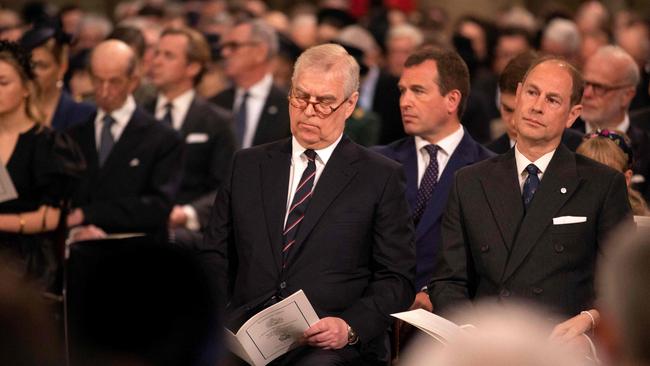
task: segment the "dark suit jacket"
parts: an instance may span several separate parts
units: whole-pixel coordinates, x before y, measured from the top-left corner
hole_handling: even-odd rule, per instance
[[[561,314],[572,316],[592,306],[594,299],[594,267],[605,236],[619,223],[631,219],[631,209],[628,201],[624,176],[612,169],[570,151],[561,144],[553,156],[525,216],[517,174],[514,150],[458,171],[442,224],[443,247],[436,265],[434,277],[428,289],[435,311],[445,313],[460,302],[488,297],[498,297],[504,301],[513,298],[525,299],[545,306]],[[564,216],[582,216],[587,222],[559,225],[554,224],[553,219]]]
[[[252,145],[254,146],[282,139],[291,135],[289,121],[287,92],[275,86],[272,86],[262,111]],[[230,88],[223,91],[210,99],[210,102],[228,110],[232,111],[235,98],[235,88]]]
[[[300,289],[304,291],[320,317],[335,316],[342,318],[356,330],[360,338],[362,350],[382,348],[386,330],[391,322],[390,313],[408,309],[414,298],[413,280],[415,267],[415,252],[413,242],[413,227],[404,193],[405,187],[403,172],[398,164],[343,137],[333,153],[317,183],[304,219],[301,223],[286,269],[282,272],[282,232],[286,209],[291,151],[291,139],[239,151],[235,154],[232,175],[217,196],[202,256],[223,294],[228,287],[232,313],[238,313],[237,309],[253,310],[274,295],[287,296]]]
[[[428,284],[432,277],[435,258],[441,245],[441,221],[452,184],[455,172],[463,167],[488,158],[495,155],[479,144],[465,131],[464,136],[450,158],[444,170],[420,221],[416,227],[416,252],[417,256],[416,271],[416,290],[420,290],[424,286]],[[397,141],[387,146],[378,147],[377,151],[390,158],[402,164],[406,175],[407,184],[406,195],[412,212],[415,206],[418,188],[417,154],[414,137],[408,137]]]
[[[54,113],[52,117],[52,127],[57,130],[63,131],[71,127],[84,122],[88,120],[89,117],[95,113],[96,107],[90,103],[84,102],[79,103],[73,100],[71,96],[67,92],[63,91],[61,95]]]
[[[167,126],[162,125],[140,108],[136,109],[119,139],[115,144],[103,166],[99,167],[95,136],[94,115],[87,121],[72,128],[69,133],[76,141],[84,154],[88,167],[80,186],[73,198],[73,207],[81,207],[85,216],[85,224],[93,224],[109,232],[145,232],[154,235],[159,239],[166,231],[166,224],[177,192],[182,165],[183,145],[179,134]]]
[[[561,142],[568,148],[573,152],[575,152],[578,146],[582,143],[584,134],[576,130],[569,128],[564,131]],[[507,152],[511,149],[510,144],[510,140],[506,132],[498,138],[486,145],[486,149],[487,148],[497,154],[502,154]]]
[[[645,181],[641,183],[634,184],[633,187],[639,191],[644,197],[646,201],[650,201],[650,137],[649,133],[640,128],[630,120],[630,127],[626,133],[630,139],[634,158],[633,168],[632,169],[635,175],[639,175],[643,177]],[[582,119],[578,118],[572,127],[584,134],[586,129],[585,123]]]
[[[400,94],[398,86],[399,78],[391,75],[387,72],[382,70],[379,75],[375,88],[373,100],[372,110],[380,116],[381,120],[381,125],[379,143],[383,145],[393,142],[406,136],[403,127],[399,102]]]

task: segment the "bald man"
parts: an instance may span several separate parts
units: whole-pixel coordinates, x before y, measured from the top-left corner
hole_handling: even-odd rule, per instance
[[[73,197],[73,209],[68,217],[68,226],[73,227],[82,225],[93,228],[95,234],[130,232],[145,233],[157,241],[167,241],[167,223],[181,175],[183,144],[179,134],[170,127],[157,122],[153,117],[137,107],[131,94],[137,85],[136,68],[136,57],[129,46],[119,40],[110,40],[98,44],[91,54],[90,69],[98,111],[87,121],[68,131],[81,148],[88,166],[80,186]]]

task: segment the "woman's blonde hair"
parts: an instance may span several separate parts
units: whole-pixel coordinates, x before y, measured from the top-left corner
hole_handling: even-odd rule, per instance
[[[0,61],[3,61],[12,66],[18,74],[28,93],[24,103],[26,115],[41,126],[44,122],[43,113],[38,109],[34,100],[37,94],[37,86],[34,80],[34,75],[31,60],[31,53],[26,51],[16,43],[7,41],[0,41]]]

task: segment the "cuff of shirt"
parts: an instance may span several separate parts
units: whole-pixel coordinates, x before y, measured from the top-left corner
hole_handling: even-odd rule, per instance
[[[194,231],[198,231],[202,228],[201,227],[196,210],[190,205],[183,205],[182,208],[187,217],[187,220],[185,226],[188,230]]]

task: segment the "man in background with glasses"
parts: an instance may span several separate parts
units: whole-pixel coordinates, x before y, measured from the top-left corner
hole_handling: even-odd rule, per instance
[[[273,365],[385,365],[387,358],[387,329],[391,322],[389,314],[406,310],[413,303],[415,265],[414,230],[405,195],[405,180],[400,165],[355,143],[343,135],[346,120],[353,112],[358,99],[359,65],[340,45],[328,44],[311,48],[302,54],[295,65],[289,97],[289,112],[292,137],[235,153],[232,172],[217,196],[202,256],[217,283],[217,291],[230,302],[225,314],[231,329],[238,329],[242,322],[258,311],[302,289],[321,319],[303,333],[305,345],[279,358]]]
[[[637,126],[631,125],[628,110],[636,92],[636,87],[640,78],[639,69],[633,58],[620,47],[612,46],[606,46],[601,48],[586,61],[583,72],[584,74],[585,86],[582,103],[583,107],[581,118],[572,127],[580,131],[588,133],[600,129],[618,130],[628,135],[632,143],[632,148],[634,156],[633,176],[632,181],[635,187],[643,194],[646,201],[650,199],[650,139],[647,133]]]
[[[278,50],[278,38],[274,29],[263,21],[257,19],[242,22],[234,26],[230,31],[225,34],[221,43],[221,53],[224,59],[224,70],[226,75],[232,82],[232,87],[214,96],[210,101],[219,106],[233,111],[236,137],[239,147],[246,148],[288,137],[290,133],[288,121],[286,91],[273,85],[272,68],[272,61]]]

